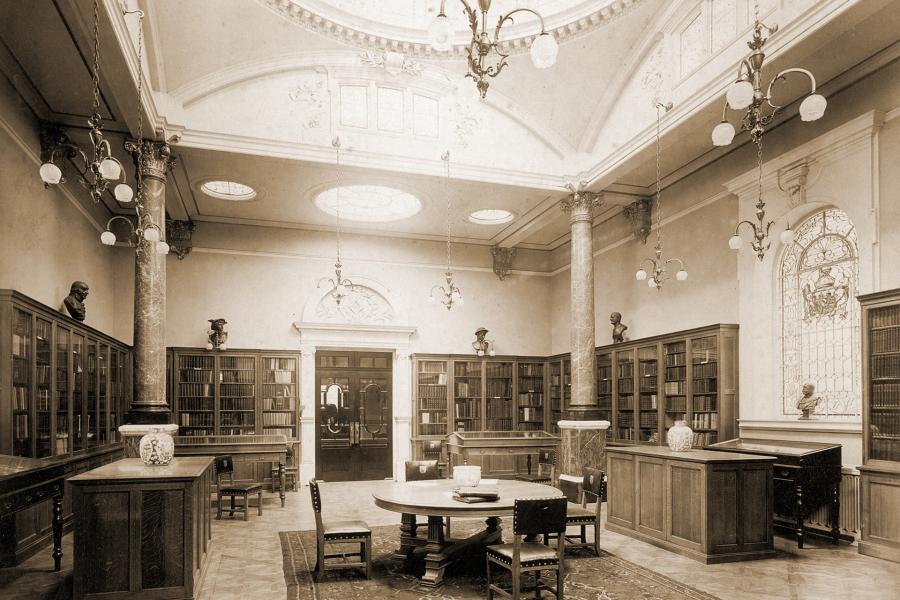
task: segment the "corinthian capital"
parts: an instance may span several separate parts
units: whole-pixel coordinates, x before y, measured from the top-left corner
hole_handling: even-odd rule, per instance
[[[165,182],[168,171],[174,167],[175,159],[172,155],[171,148],[167,142],[158,142],[151,140],[142,140],[141,144],[136,140],[125,140],[125,150],[133,155],[136,166],[140,165],[142,177],[154,178]]]
[[[573,192],[563,199],[560,205],[563,210],[569,213],[571,222],[587,221],[591,221],[594,209],[599,208],[602,204],[602,193],[579,190],[570,185],[569,189]]]

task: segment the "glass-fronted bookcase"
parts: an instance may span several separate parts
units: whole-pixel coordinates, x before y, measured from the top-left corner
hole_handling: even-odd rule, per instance
[[[860,553],[900,562],[900,530],[897,526],[897,515],[900,510],[900,289],[859,296],[862,322],[863,436],[863,463],[860,467],[861,517],[862,521],[859,548]]]
[[[105,446],[120,441],[118,427],[130,405],[132,354],[128,346],[97,330],[13,290],[0,290],[0,454],[37,458],[68,455]]]

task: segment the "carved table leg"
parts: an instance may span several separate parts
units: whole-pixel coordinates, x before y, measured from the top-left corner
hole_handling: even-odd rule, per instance
[[[796,498],[795,512],[796,524],[796,536],[799,550],[803,548],[804,534],[804,527],[803,523],[804,519],[803,492],[803,487],[799,485],[795,488]]]
[[[285,465],[283,461],[279,461],[278,475],[280,483],[279,494],[281,503],[281,507],[284,507],[286,498],[285,495]]]
[[[54,547],[52,555],[54,560],[54,571],[61,571],[61,562],[63,554],[62,549],[63,518],[62,499],[62,495],[53,496],[53,515],[52,519],[53,539],[53,545]]]
[[[840,484],[835,482],[833,489],[832,505],[830,513],[832,527],[831,529],[832,541],[836,546],[839,542],[840,528]]]
[[[400,536],[400,547],[394,555],[394,558],[408,561],[417,545],[419,540],[416,535],[417,530],[416,515],[413,514],[403,513],[401,517]]]
[[[442,554],[445,546],[443,518],[439,516],[428,516],[428,541],[425,547],[426,551],[425,565],[426,569],[422,579],[423,583],[435,586],[440,585],[442,581],[447,563]]]

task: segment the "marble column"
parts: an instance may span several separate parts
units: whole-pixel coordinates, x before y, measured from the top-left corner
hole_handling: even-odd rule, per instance
[[[166,366],[165,343],[166,305],[166,256],[157,254],[154,243],[141,239],[135,262],[134,319],[134,394],[127,420],[133,424],[168,423],[170,418],[170,411],[166,399]],[[165,239],[165,202],[166,174],[175,165],[168,143],[144,140],[141,148],[134,142],[126,142],[126,147],[135,157],[142,156],[140,167],[143,184],[143,208],[147,217],[160,228],[161,239]]]
[[[392,382],[393,386],[392,396],[393,430],[392,438],[393,450],[394,481],[400,482],[405,481],[405,462],[412,459],[411,445],[412,435],[412,408],[414,404],[412,397],[412,361],[407,347],[395,351]]]
[[[300,350],[301,355],[300,372],[300,390],[301,394],[300,403],[301,410],[300,427],[301,456],[299,463],[299,472],[300,482],[305,484],[316,476],[316,438],[315,417],[317,408],[318,396],[316,377],[316,347],[308,344],[302,344]]]
[[[570,214],[571,232],[571,262],[570,267],[571,285],[570,336],[571,370],[571,398],[566,414],[571,420],[586,420],[598,417],[596,393],[594,291],[592,224],[593,210],[601,205],[601,194],[573,189],[573,193],[562,201],[562,208]]]

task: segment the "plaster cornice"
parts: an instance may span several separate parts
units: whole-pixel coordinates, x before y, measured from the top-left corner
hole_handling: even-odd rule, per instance
[[[318,0],[256,0],[259,4],[273,11],[282,17],[311,31],[346,44],[362,48],[378,48],[400,52],[408,56],[424,58],[465,59],[465,53],[471,33],[463,30],[449,52],[436,52],[431,47],[426,30],[408,28],[370,21],[359,15],[348,15]],[[604,3],[598,8],[585,8],[596,2],[587,2],[544,19],[546,29],[561,43],[603,27],[629,11],[645,0],[611,0]],[[500,44],[500,49],[506,54],[512,55],[526,53],[538,31],[534,22],[527,22],[521,25],[509,24],[504,26],[504,39]]]

